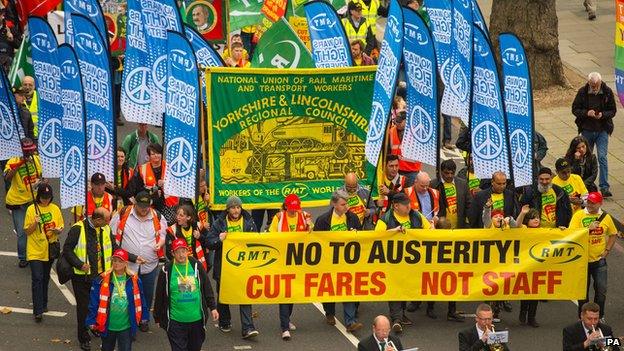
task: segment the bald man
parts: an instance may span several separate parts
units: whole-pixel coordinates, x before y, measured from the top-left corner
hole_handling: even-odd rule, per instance
[[[470,206],[468,213],[468,219],[471,228],[483,228],[482,213],[485,205],[490,199],[492,203],[492,213],[495,210],[502,210],[505,217],[517,217],[519,211],[518,208],[518,203],[514,193],[511,190],[507,189],[507,175],[503,172],[499,171],[492,174],[491,187],[480,191],[476,194]]]
[[[400,340],[397,336],[389,334],[391,329],[389,319],[383,315],[379,315],[373,319],[372,334],[358,343],[358,351],[397,351],[404,349]]]
[[[344,184],[339,190],[344,190],[349,196],[348,201],[349,211],[357,216],[364,230],[373,229],[371,216],[376,210],[375,202],[369,198],[369,191],[361,186],[358,182],[358,178],[356,174],[352,172],[348,172],[345,177]]]
[[[439,201],[440,198],[439,191],[431,187],[430,188],[431,179],[427,172],[422,171],[417,174],[413,185],[404,189],[404,191],[408,196],[410,200],[412,209],[421,212],[434,227],[436,220],[440,208]]]
[[[33,77],[29,76],[25,76],[22,81],[21,87],[24,93],[25,99],[25,105],[29,111],[34,125],[34,136],[37,137],[38,135],[38,97],[35,88],[35,81]]]

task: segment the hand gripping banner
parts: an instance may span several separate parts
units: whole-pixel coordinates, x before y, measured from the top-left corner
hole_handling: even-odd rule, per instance
[[[490,44],[482,30],[473,24],[474,36],[474,63],[472,116],[470,122],[472,153],[475,174],[477,178],[490,178],[495,171],[501,171],[511,178],[509,161],[508,144],[508,134],[506,130],[506,120],[504,112],[499,79],[497,68]]]
[[[195,199],[197,186],[199,138],[199,111],[200,106],[199,77],[197,62],[191,45],[182,33],[168,31],[168,40],[166,108],[164,117],[165,133],[164,137],[166,168],[165,175],[164,192],[169,195]]]
[[[513,179],[515,187],[531,185],[533,181],[533,141],[534,127],[532,90],[527,57],[523,45],[515,35],[510,33],[499,34],[499,42],[502,66],[505,108],[513,173]]]
[[[86,194],[86,166],[87,162],[86,155],[86,132],[85,128],[86,118],[80,69],[74,49],[69,44],[61,44],[57,50],[60,65],[61,83],[61,102],[63,109],[62,123],[63,129],[63,158],[60,188],[61,208],[67,208],[85,204]]]
[[[370,164],[377,166],[382,146],[384,139],[385,131],[395,90],[397,77],[403,52],[404,25],[403,12],[397,0],[391,0],[389,7],[389,11],[388,18],[381,49],[375,80],[373,94],[373,100],[366,141],[365,148],[366,157]]]
[[[473,25],[471,0],[453,0],[453,13],[450,67],[442,101],[441,112],[447,115],[459,117],[466,126],[469,122],[469,115],[471,94],[472,78]]]
[[[322,0],[310,1],[304,5],[310,35],[312,50],[312,55],[317,68],[323,68],[346,67],[352,66],[352,60],[349,41],[339,18],[333,7],[328,3]]]
[[[18,123],[18,119],[16,119],[12,109],[10,99],[12,96],[12,92],[5,73],[3,70],[0,74],[2,79],[0,79],[0,160],[6,160],[15,157],[19,157],[23,155],[21,147]]]
[[[108,32],[102,9],[98,0],[63,0],[63,8],[65,12],[64,22],[65,20],[65,42],[73,46],[74,46],[74,35],[81,32],[75,28],[72,19],[72,14],[80,14],[89,18],[95,25],[99,33],[101,34],[108,46]]]
[[[108,180],[113,181],[115,173],[114,169],[116,153],[115,122],[112,94],[112,76],[110,70],[110,63],[109,48],[107,43],[100,34],[95,25],[87,17],[74,13],[72,20],[76,33],[74,37],[74,46],[81,68],[86,115],[87,145],[88,163],[87,178],[97,172],[102,173]]]
[[[199,33],[189,26],[185,25],[185,31],[186,37],[191,44],[200,69],[201,93],[203,102],[206,103],[206,91],[205,68],[210,67],[223,67],[224,65],[222,58],[213,48],[210,44],[209,45]]]
[[[28,24],[30,36],[32,59],[36,82],[38,101],[38,145],[38,149],[42,166],[42,175],[46,178],[60,178],[63,158],[62,131],[62,124],[61,119],[63,112],[61,104],[60,67],[57,55],[57,43],[56,38],[50,26],[44,19],[37,17],[29,17]]]
[[[430,31],[418,13],[408,8],[404,8],[403,12],[405,21],[404,26],[405,35],[403,53],[407,85],[407,117],[401,150],[403,156],[408,159],[415,160],[437,167],[439,136],[437,79],[438,73],[436,65],[435,51]]]
[[[430,24],[435,50],[437,67],[441,78],[445,86],[448,84],[448,78],[450,74],[451,39],[452,35],[452,9],[450,0],[427,0],[427,13],[430,19]]]

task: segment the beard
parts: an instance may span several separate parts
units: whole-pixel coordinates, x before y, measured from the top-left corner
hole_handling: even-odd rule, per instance
[[[552,184],[545,185],[539,184],[538,183],[537,188],[539,192],[539,193],[543,194],[547,192],[552,188]]]

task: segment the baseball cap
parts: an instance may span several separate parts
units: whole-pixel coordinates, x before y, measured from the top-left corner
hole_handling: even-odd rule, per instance
[[[355,10],[361,11],[362,9],[362,5],[360,3],[352,1],[350,1],[348,5],[348,11]]]
[[[127,262],[129,258],[127,251],[126,251],[123,249],[118,249],[116,250],[115,250],[112,256],[112,257],[116,257],[122,260]]]
[[[135,204],[140,207],[149,207],[151,204],[151,198],[148,192],[143,190],[138,193],[135,197]]]
[[[587,200],[588,202],[597,203],[602,203],[603,201],[603,197],[601,193],[599,192],[590,192],[588,195]]]
[[[290,211],[300,211],[301,209],[301,202],[299,198],[296,194],[289,194],[285,199],[284,204],[285,202],[286,209]]]
[[[38,197],[42,197],[47,199],[52,197],[53,196],[53,192],[52,188],[49,184],[41,183],[37,188],[37,193]]]
[[[94,173],[91,177],[91,184],[100,185],[106,183],[106,179],[104,175],[101,173]]]
[[[396,194],[392,196],[392,203],[396,203],[406,205],[410,204],[410,200],[406,194],[401,192],[400,193],[396,193]]]
[[[555,163],[555,167],[557,171],[562,171],[568,168],[571,168],[571,166],[568,161],[564,158],[558,158]]]
[[[37,146],[31,138],[25,137],[20,140],[21,146],[23,153],[27,154],[31,154],[35,152],[37,150]]]
[[[188,245],[185,239],[181,238],[176,238],[172,243],[172,252],[173,252],[180,248],[184,248],[188,250]]]
[[[502,210],[498,209],[496,210],[491,211],[491,216],[492,218],[496,216],[499,216],[504,217],[504,212]]]

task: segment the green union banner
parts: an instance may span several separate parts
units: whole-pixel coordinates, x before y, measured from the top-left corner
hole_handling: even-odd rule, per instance
[[[263,69],[211,68],[207,70],[208,121],[211,200],[215,209],[224,209],[227,198],[232,195],[239,196],[247,209],[262,208],[279,208],[285,196],[291,193],[299,194],[304,206],[326,206],[332,192],[343,184],[344,175],[348,172],[355,172],[365,185],[372,166],[365,161],[364,148],[371,108],[375,66],[333,69],[299,69],[295,70]]]

